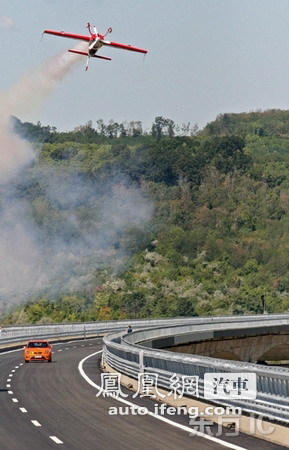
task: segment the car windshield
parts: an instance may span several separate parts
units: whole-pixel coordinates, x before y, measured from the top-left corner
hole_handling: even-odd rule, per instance
[[[46,342],[29,342],[28,345],[29,348],[43,348],[48,347],[48,343]]]

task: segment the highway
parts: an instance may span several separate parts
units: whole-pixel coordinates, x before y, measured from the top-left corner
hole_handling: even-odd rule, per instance
[[[197,436],[190,433],[188,416],[168,416],[154,417],[153,412],[156,402],[149,398],[132,398],[133,393],[123,388],[123,392],[129,395],[122,403],[110,397],[98,396],[101,379],[99,366],[102,343],[101,339],[74,341],[53,345],[53,363],[39,362],[23,363],[23,349],[0,353],[0,450],[43,450],[60,448],[72,450],[117,449],[188,449],[195,448],[199,450],[232,448],[238,450],[244,449],[273,450],[286,448],[244,435],[229,437],[224,433],[219,437],[207,437]],[[143,415],[138,414],[118,415],[113,416],[108,414],[109,408],[124,406],[132,403],[146,408],[153,413]]]

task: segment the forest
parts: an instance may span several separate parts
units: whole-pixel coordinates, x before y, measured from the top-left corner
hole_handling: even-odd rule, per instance
[[[24,169],[19,177],[0,190],[0,206],[2,214],[10,212],[13,205],[33,247],[32,258],[13,266],[14,283],[0,288],[1,320],[2,324],[41,323],[165,317],[289,312],[289,111],[267,110],[235,114],[222,114],[201,130],[189,123],[178,126],[170,119],[156,117],[151,129],[144,131],[139,121],[122,124],[97,120],[95,128],[92,121],[69,132],[60,132],[54,127],[22,122],[15,116],[12,120],[14,131],[33,145],[36,159]]]

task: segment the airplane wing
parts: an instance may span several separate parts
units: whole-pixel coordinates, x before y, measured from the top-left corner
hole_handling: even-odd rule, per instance
[[[69,33],[63,31],[45,30],[42,32],[45,33],[62,37],[81,40],[85,41],[89,41],[91,39],[90,36],[84,35],[75,34]]]
[[[107,45],[113,47],[121,49],[133,51],[146,54],[148,51],[144,49],[132,46],[133,45],[123,44],[111,41],[102,41],[103,45]]]

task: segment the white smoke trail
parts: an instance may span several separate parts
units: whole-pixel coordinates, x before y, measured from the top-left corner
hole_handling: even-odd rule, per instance
[[[97,198],[96,185],[85,180],[78,174],[54,170],[52,166],[45,167],[36,165],[28,170],[22,170],[36,157],[32,146],[14,133],[10,123],[10,116],[24,115],[38,107],[41,103],[77,65],[83,63],[83,58],[73,54],[65,52],[25,76],[7,92],[1,94],[0,111],[0,311],[29,298],[36,298],[38,294],[56,297],[60,292],[71,293],[85,289],[94,279],[96,269],[102,265],[112,265],[117,271],[126,257],[127,237],[122,241],[120,237],[130,227],[141,228],[150,219],[152,212],[150,202],[145,199],[140,191],[133,188],[117,190],[112,193],[110,187],[102,186],[102,192]],[[35,193],[29,198],[30,183],[38,186],[40,194]],[[44,223],[36,221],[36,217],[44,219]],[[82,51],[83,43],[75,48]]]
[[[37,290],[37,284],[42,283],[44,274],[41,251],[34,241],[37,233],[29,216],[29,208],[15,198],[13,191],[9,183],[15,179],[20,180],[21,170],[35,158],[35,153],[31,144],[18,136],[13,131],[10,119],[12,115],[16,116],[34,111],[41,103],[63,79],[82,59],[74,54],[66,52],[54,57],[24,76],[7,91],[0,94],[0,203],[1,210],[0,219],[0,310],[5,301],[16,295],[20,298],[28,290],[33,286]],[[83,50],[83,43],[75,48]],[[0,18],[0,26],[3,25],[3,18]]]
[[[74,67],[82,61],[82,58],[72,53],[65,52],[48,61],[39,68],[29,73],[23,77],[13,86],[6,92],[1,94],[0,119],[0,183],[6,182],[16,175],[18,171],[35,157],[32,147],[18,136],[13,133],[9,121],[12,115],[16,116],[25,114],[34,111],[42,102]],[[83,50],[84,43],[80,43],[75,49]]]
[[[84,61],[79,55],[65,51],[46,62],[39,68],[29,73],[25,76],[4,95],[3,102],[1,106],[1,116],[4,112],[5,116],[24,114],[35,110],[41,103],[45,97],[49,95],[52,91],[63,79],[66,75],[72,71],[75,66]],[[85,44],[81,43],[74,50],[83,50]]]
[[[17,174],[21,167],[22,167],[29,163],[34,157],[34,153],[32,147],[26,141],[22,140],[17,136],[13,134],[10,128],[9,124],[7,120],[1,120],[0,123],[0,184],[5,183],[13,178]]]

